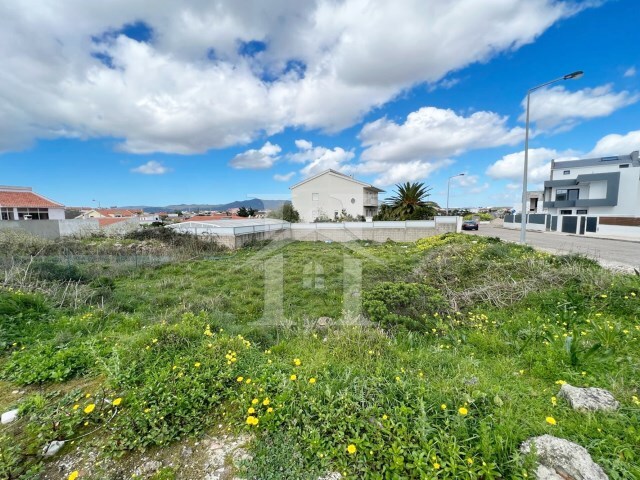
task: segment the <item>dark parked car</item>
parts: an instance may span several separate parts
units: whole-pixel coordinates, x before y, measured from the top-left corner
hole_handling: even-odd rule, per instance
[[[462,230],[479,230],[479,224],[477,221],[473,220],[467,220],[462,223]]]

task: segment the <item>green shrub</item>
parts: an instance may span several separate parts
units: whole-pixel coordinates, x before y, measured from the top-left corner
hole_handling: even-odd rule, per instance
[[[27,349],[14,351],[0,370],[1,378],[12,381],[21,385],[50,382],[62,382],[71,378],[89,373],[95,362],[95,354],[90,345],[76,342],[72,344],[58,347],[50,342],[33,345]]]
[[[426,285],[415,283],[405,283],[383,282],[363,293],[363,308],[370,320],[379,324],[386,328],[394,328],[403,327],[409,330],[423,331],[430,327],[429,321],[435,314],[439,314],[448,310],[448,304],[438,290]]]

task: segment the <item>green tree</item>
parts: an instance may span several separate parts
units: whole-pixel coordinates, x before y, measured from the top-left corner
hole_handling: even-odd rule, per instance
[[[249,207],[247,210],[248,216],[252,217],[256,215],[258,212],[257,210],[252,207]]]
[[[238,209],[237,214],[237,216],[244,217],[248,217],[250,216],[249,212],[246,207],[242,206]]]
[[[436,203],[426,199],[430,196],[431,187],[426,186],[420,182],[408,182],[396,185],[396,194],[388,199],[381,205],[379,213],[376,217],[376,220],[417,220],[430,218],[434,216],[438,207]]]
[[[299,212],[293,207],[291,203],[285,203],[282,207],[282,220],[292,223],[297,223],[300,219]]]
[[[279,209],[269,212],[268,218],[272,218],[279,219],[292,223],[297,223],[300,219],[299,212],[293,207],[291,203],[285,203]]]

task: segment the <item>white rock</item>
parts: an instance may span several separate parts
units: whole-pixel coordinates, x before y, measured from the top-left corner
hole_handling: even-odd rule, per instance
[[[603,389],[591,387],[589,388],[581,388],[572,386],[568,384],[563,384],[557,396],[563,398],[567,401],[574,410],[593,411],[600,410],[613,411],[619,409],[619,403],[609,391]]]
[[[337,472],[331,472],[326,475],[322,477],[319,477],[318,480],[340,480],[343,478],[342,477],[341,473]]]
[[[528,439],[522,445],[520,451],[525,454],[530,453],[534,444],[539,465],[546,468],[537,470],[538,480],[570,479],[575,480],[608,480],[608,477],[599,465],[594,462],[587,450],[583,447],[567,440],[548,435],[544,435]]]
[[[13,409],[2,414],[0,418],[0,423],[3,424],[7,424],[12,422],[16,420],[18,416],[18,409]]]
[[[43,448],[43,454],[44,456],[49,457],[53,456],[64,446],[65,442],[66,441],[53,441]]]

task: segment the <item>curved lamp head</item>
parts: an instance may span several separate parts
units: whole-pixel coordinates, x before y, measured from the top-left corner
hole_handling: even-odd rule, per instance
[[[577,79],[583,76],[585,72],[581,71],[576,71],[569,74],[565,75],[564,74],[563,80],[576,79]]]

